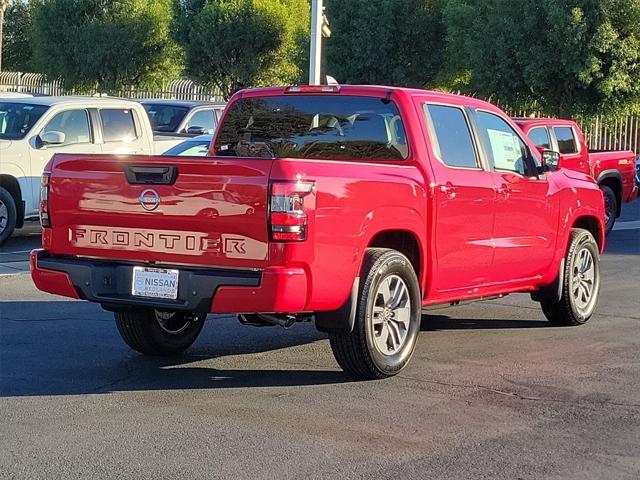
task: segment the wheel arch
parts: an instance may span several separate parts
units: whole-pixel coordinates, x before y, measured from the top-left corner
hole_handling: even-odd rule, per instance
[[[16,228],[21,228],[24,223],[24,209],[22,191],[18,180],[14,176],[6,174],[0,174],[0,187],[1,187],[8,191],[14,200],[16,206],[18,217],[16,221]]]
[[[365,257],[364,252],[370,248],[386,248],[395,250],[406,256],[412,264],[417,277],[421,295],[424,294],[422,279],[425,264],[423,250],[420,245],[419,236],[411,230],[391,228],[378,230],[366,243],[360,263],[358,272],[361,270]],[[315,312],[316,329],[325,332],[351,332],[354,327],[355,315],[360,282],[359,273],[357,274],[346,302],[338,310],[327,312]]]
[[[584,229],[590,232],[594,237],[598,245],[600,252],[602,252],[604,248],[604,240],[605,236],[604,231],[604,227],[599,219],[594,216],[590,215],[583,215],[574,220],[571,228],[579,228]],[[568,239],[565,243],[568,245]]]
[[[606,170],[600,173],[598,176],[597,182],[599,186],[606,186],[610,187],[613,191],[616,197],[617,206],[616,211],[616,217],[620,217],[619,216],[621,212],[622,196],[623,185],[622,178],[620,172],[616,170],[610,169],[611,170]]]
[[[395,250],[401,253],[407,257],[412,265],[420,284],[423,277],[424,261],[423,250],[420,246],[419,239],[415,233],[404,229],[387,229],[377,233],[370,239],[366,248],[387,248]]]

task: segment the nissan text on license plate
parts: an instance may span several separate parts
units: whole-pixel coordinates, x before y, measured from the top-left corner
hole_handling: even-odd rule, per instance
[[[177,299],[179,271],[175,270],[141,267],[137,266],[133,268],[132,291],[132,295],[137,296],[168,299]]]

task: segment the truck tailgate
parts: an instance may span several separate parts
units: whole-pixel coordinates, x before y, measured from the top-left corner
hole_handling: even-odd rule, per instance
[[[240,268],[262,268],[266,267],[268,250],[267,205],[269,175],[273,160],[268,159],[216,158],[153,156],[130,157],[98,155],[70,155],[55,155],[51,163],[49,207],[52,228],[44,230],[43,245],[51,254],[89,257],[164,265],[191,265]]]

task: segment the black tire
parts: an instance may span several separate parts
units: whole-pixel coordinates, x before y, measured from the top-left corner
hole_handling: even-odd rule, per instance
[[[605,226],[605,234],[608,235],[613,229],[616,220],[618,209],[618,204],[617,197],[615,193],[612,188],[606,185],[601,185],[600,187],[604,197],[606,221]]]
[[[17,221],[17,207],[14,199],[6,189],[0,187],[0,245],[2,245],[12,234],[15,228]]]
[[[556,288],[552,287],[547,294],[542,296],[541,304],[543,312],[550,323],[556,326],[577,326],[586,323],[591,317],[597,305],[601,283],[600,279],[599,254],[598,246],[593,236],[589,231],[582,229],[572,229],[568,251],[565,258],[563,277],[563,283],[560,289],[561,293],[559,301]],[[585,249],[589,252],[593,262],[593,285],[590,299],[585,307],[581,308],[572,291],[572,286],[580,282],[576,277],[580,269],[579,261],[581,253]],[[577,292],[581,292],[580,287]]]
[[[115,318],[118,330],[124,341],[133,349],[146,355],[159,356],[165,356],[179,354],[191,346],[198,336],[203,327],[206,318],[206,314],[193,314],[178,312],[162,312],[152,309],[139,309],[126,312],[115,312]]]
[[[339,365],[346,372],[361,379],[378,379],[395,375],[407,365],[413,353],[420,328],[421,310],[421,294],[417,277],[409,260],[399,252],[389,249],[373,248],[366,251],[361,273],[354,328],[352,332],[330,332],[329,337],[332,350]],[[384,354],[376,345],[376,335],[373,318],[373,309],[379,293],[378,289],[384,280],[391,279],[397,282],[396,276],[403,281],[408,293],[408,300],[405,296],[405,305],[410,306],[408,328],[404,329],[405,336],[397,351],[392,354]]]

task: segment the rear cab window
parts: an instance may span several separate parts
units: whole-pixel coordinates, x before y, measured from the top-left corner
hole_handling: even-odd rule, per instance
[[[578,149],[577,144],[573,130],[570,126],[564,126],[562,127],[555,127],[553,128],[556,138],[558,145],[559,152],[562,154],[573,154],[578,153]]]
[[[230,106],[219,128],[214,147],[215,155],[261,158],[276,158],[356,160],[381,160],[402,161],[408,157],[408,145],[403,121],[395,104],[378,97],[339,95],[280,95],[275,96],[240,98]]]
[[[189,111],[189,107],[184,107],[169,105],[144,103],[143,105],[146,111],[152,126],[152,130],[156,132],[166,133],[175,132],[186,116]]]

